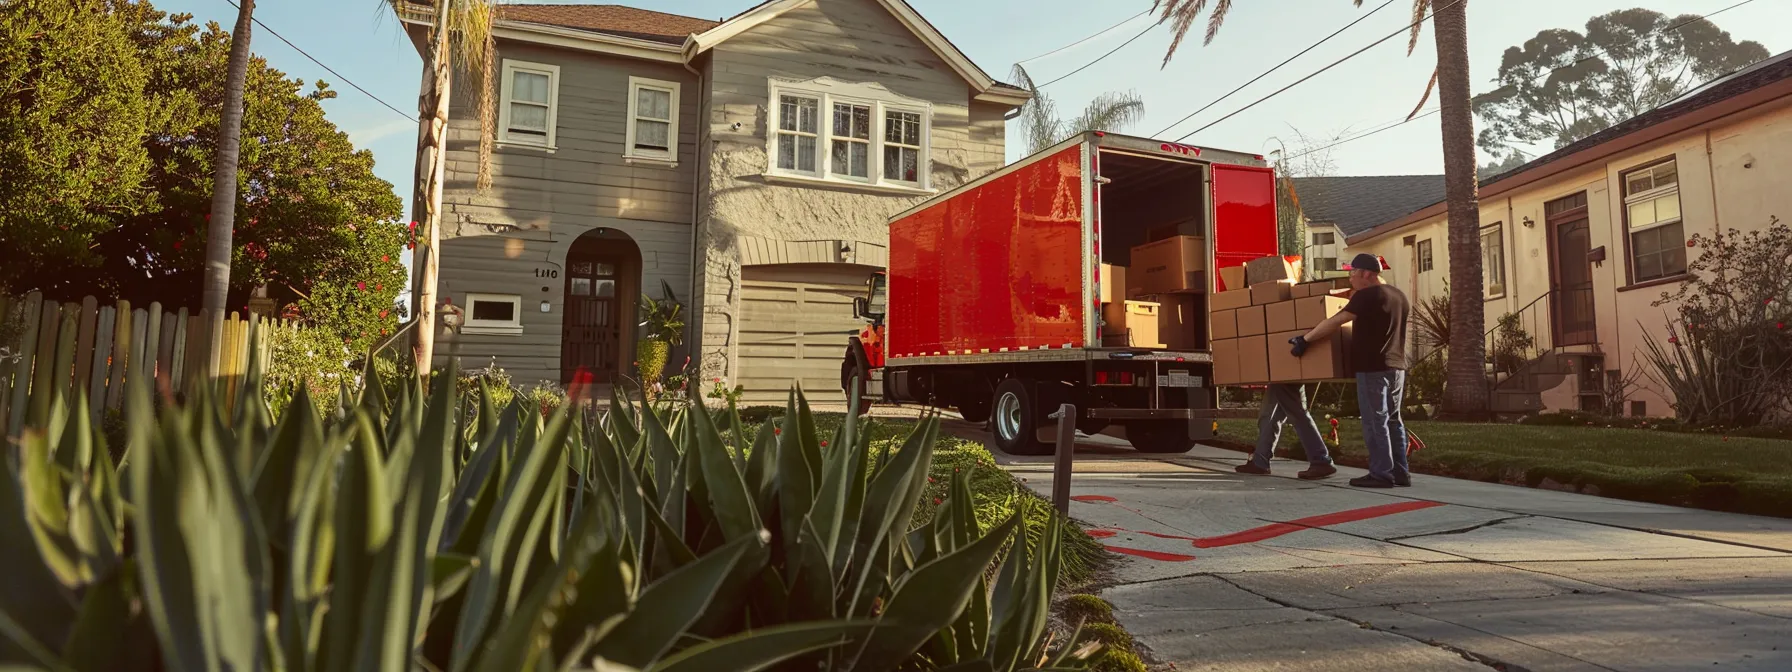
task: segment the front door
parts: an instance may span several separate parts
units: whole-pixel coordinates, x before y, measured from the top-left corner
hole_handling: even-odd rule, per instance
[[[622,259],[612,256],[569,257],[565,282],[565,316],[562,341],[562,380],[570,383],[579,370],[589,371],[596,383],[614,383],[619,373],[620,351],[623,331],[619,285]]]
[[[1597,334],[1591,266],[1588,257],[1591,247],[1590,232],[1585,192],[1547,203],[1545,209],[1551,234],[1552,280],[1552,316],[1554,343],[1558,346],[1593,344],[1597,342]]]

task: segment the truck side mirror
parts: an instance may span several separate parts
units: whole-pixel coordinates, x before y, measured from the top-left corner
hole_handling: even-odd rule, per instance
[[[868,300],[864,297],[855,297],[853,300],[853,309],[855,318],[863,319],[868,317]]]

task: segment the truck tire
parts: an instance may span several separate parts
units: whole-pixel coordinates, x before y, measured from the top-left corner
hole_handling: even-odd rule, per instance
[[[1038,442],[1037,433],[1041,417],[1032,382],[1018,378],[1010,378],[997,385],[991,405],[990,425],[997,448],[1010,455],[1043,455],[1052,453],[1053,445]]]
[[[1170,420],[1168,421],[1139,421],[1131,422],[1126,425],[1126,434],[1131,445],[1137,450],[1144,453],[1163,454],[1184,453],[1191,449],[1195,443],[1189,434],[1187,420]]]
[[[857,390],[860,400],[859,406],[856,410],[857,415],[864,415],[869,413],[872,403],[868,390],[869,371],[854,347],[848,347],[842,365],[841,381],[842,389],[846,397],[846,403],[850,406],[854,391],[855,376],[857,380]]]
[[[980,397],[974,400],[968,398],[956,405],[955,409],[965,421],[973,423],[983,423],[989,419],[992,400]]]

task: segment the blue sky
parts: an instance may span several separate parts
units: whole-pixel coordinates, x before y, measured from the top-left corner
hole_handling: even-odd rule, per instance
[[[1337,38],[1195,118],[1167,131],[1171,123],[1384,2],[1369,0],[1359,9],[1346,0],[1258,0],[1236,3],[1222,33],[1210,47],[1186,41],[1168,67],[1159,67],[1170,38],[1167,28],[1155,28],[1105,60],[1046,89],[1068,114],[1104,90],[1134,90],[1145,99],[1146,117],[1131,133],[1174,138],[1220,117],[1408,24],[1410,0],[1397,0]],[[1402,119],[1418,101],[1434,63],[1429,25],[1416,53],[1406,56],[1404,38],[1392,40],[1250,110],[1187,139],[1188,143],[1267,154],[1297,129],[1313,137],[1368,130]],[[415,50],[377,0],[261,0],[256,15],[273,30],[398,109],[414,115],[421,64]],[[991,75],[1005,79],[1012,64],[1076,41],[1147,9],[1149,0],[1090,2],[1065,0],[910,0],[911,4]],[[408,205],[417,124],[353,89],[265,31],[257,31],[253,50],[291,76],[328,80],[341,96],[326,103],[329,118],[377,157],[377,174],[393,183]],[[1637,6],[1636,0],[1477,0],[1469,6],[1471,70],[1479,92],[1489,87],[1502,51],[1546,28],[1579,28],[1594,14]],[[1435,115],[1336,148],[1332,156],[1340,175],[1436,173],[1442,170]],[[1712,19],[1738,39],[1760,40],[1774,54],[1790,47],[1782,27],[1792,25],[1792,1],[1756,0]],[[1088,62],[1145,30],[1150,19],[1140,18],[1083,45],[1027,64],[1036,81],[1045,82]],[[752,5],[755,0],[628,0],[620,4],[707,18],[724,18]],[[236,10],[224,0],[158,0],[157,8],[231,25]],[[1739,0],[1653,0],[1648,7],[1669,14],[1705,14],[1733,5]]]

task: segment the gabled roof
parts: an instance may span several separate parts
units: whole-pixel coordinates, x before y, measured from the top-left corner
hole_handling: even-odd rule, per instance
[[[1759,105],[1792,97],[1792,51],[1787,51],[1709,81],[1669,102],[1542,156],[1516,168],[1481,180],[1479,194],[1482,199],[1496,196],[1638,147]],[[1378,225],[1365,233],[1366,239],[1388,234],[1443,213],[1446,205],[1441,196],[1436,203]]]
[[[504,4],[496,6],[497,20],[523,22],[563,27],[679,45],[683,44],[690,35],[710,30],[719,25],[719,21],[679,15],[613,4],[592,5],[536,4]]]
[[[1292,179],[1301,209],[1310,222],[1336,225],[1347,238],[1436,202],[1444,196],[1444,175],[1396,175],[1386,176],[1311,177]]]

